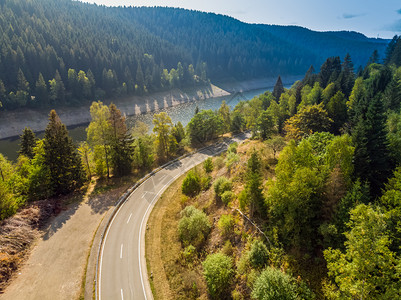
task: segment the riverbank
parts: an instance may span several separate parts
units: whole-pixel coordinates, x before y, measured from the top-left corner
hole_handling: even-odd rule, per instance
[[[217,83],[206,86],[191,88],[177,89],[141,96],[132,96],[123,98],[108,100],[103,103],[108,104],[113,101],[121,111],[128,116],[142,114],[194,101],[229,96],[238,92],[243,92],[271,87],[275,84],[276,78],[265,78],[243,81],[237,81],[233,79],[227,79]],[[25,127],[30,127],[33,131],[38,132],[44,131],[47,125],[50,108],[41,110],[35,109],[26,109],[15,111],[0,112],[0,140],[19,136]],[[89,110],[91,103],[77,107],[60,107],[56,109],[59,116],[63,123],[69,127],[89,123],[91,119]],[[290,85],[300,78],[300,76],[290,76],[282,78],[284,85]]]
[[[107,104],[114,102],[121,111],[127,115],[136,115],[158,110],[160,109],[174,106],[192,101],[206,99],[214,97],[221,97],[230,95],[230,93],[212,84],[212,85],[186,89],[176,89],[165,92],[161,92],[143,96],[133,96],[122,98],[103,101]],[[48,121],[48,115],[51,108],[39,110],[33,109],[26,109],[15,111],[0,112],[0,139],[3,139],[20,135],[25,127],[30,127],[33,131],[38,132],[42,131],[46,128]],[[59,116],[63,123],[67,126],[73,126],[90,122],[90,103],[77,107],[60,107],[56,109]]]

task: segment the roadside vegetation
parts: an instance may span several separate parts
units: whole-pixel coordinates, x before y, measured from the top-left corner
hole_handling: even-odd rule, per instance
[[[163,223],[163,228],[152,225],[147,241],[152,259],[148,256],[149,270],[164,274],[151,279],[156,297],[162,294],[159,288],[169,286],[168,299],[375,299],[401,298],[401,283],[400,188],[400,159],[398,143],[401,135],[399,124],[401,104],[401,81],[400,40],[397,36],[390,44],[383,65],[378,62],[377,53],[373,53],[370,62],[355,74],[351,58],[347,55],[341,64],[339,58],[328,58],[316,75],[311,68],[303,80],[295,83],[289,90],[284,89],[278,79],[274,91],[237,105],[232,113],[230,128],[235,129],[239,123],[252,130],[254,141],[231,146],[226,153],[189,172],[180,185],[173,185],[161,199],[162,203],[154,212]],[[209,188],[191,190],[187,184],[194,178],[208,178]],[[158,235],[158,243],[151,242]],[[150,224],[157,222],[151,217]]]

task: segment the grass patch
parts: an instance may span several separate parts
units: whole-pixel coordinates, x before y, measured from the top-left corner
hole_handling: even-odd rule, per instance
[[[164,266],[167,261],[171,267],[179,257],[181,247],[178,238],[177,228],[178,224],[177,218],[177,214],[181,209],[181,185],[185,175],[183,175],[173,182],[170,186],[162,195],[153,209],[148,221],[149,230],[147,230],[145,239],[146,245],[146,258],[147,262],[149,279],[151,284],[154,299],[178,299],[170,288],[170,285],[167,276],[172,275],[165,271]]]

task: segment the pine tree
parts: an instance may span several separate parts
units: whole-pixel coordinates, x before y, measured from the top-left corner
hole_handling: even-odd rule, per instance
[[[20,68],[17,75],[17,78],[18,84],[17,89],[20,91],[29,92],[29,82],[27,81],[23,72]]]
[[[369,104],[365,115],[361,114],[357,114],[356,117],[359,121],[353,130],[353,138],[355,146],[355,155],[354,162],[355,176],[370,183],[370,190],[373,197],[379,196],[386,180],[391,174],[391,162],[389,157],[388,144],[386,136],[386,119],[383,110],[383,104],[378,96],[372,99]]]
[[[385,57],[384,62],[387,65],[391,63],[392,61],[394,51],[398,42],[399,42],[400,39],[401,38],[396,35],[395,35],[388,45],[386,49]]]
[[[387,86],[384,95],[383,102],[385,110],[386,111],[390,110],[398,112],[400,108],[401,104],[401,69],[397,69],[391,81]]]
[[[56,70],[55,77],[51,80],[49,81],[50,93],[50,99],[53,103],[51,104],[59,104],[64,102],[65,98],[65,87],[58,70]]]
[[[77,73],[75,69],[69,69],[68,72],[68,89],[71,93],[73,98],[76,99],[77,99],[80,97],[80,93],[79,89]]]
[[[36,138],[34,132],[29,128],[25,127],[21,136],[20,137],[21,142],[20,145],[20,150],[18,151],[19,155],[24,155],[31,159],[34,157],[34,151],[33,151],[36,144]]]
[[[316,76],[314,67],[311,65],[305,75],[302,81],[302,86],[308,85],[313,86],[316,80]],[[302,87],[301,88],[302,90]]]
[[[339,57],[338,56],[336,57],[329,57],[321,67],[319,75],[319,80],[322,87],[322,88],[326,88],[326,87],[329,83],[334,82],[336,81],[341,72],[341,61]]]
[[[340,129],[346,121],[347,119],[347,112],[346,99],[344,95],[341,91],[338,91],[330,100],[328,104],[327,105],[327,111],[329,115],[329,116],[333,121],[332,126],[332,130],[334,133],[338,133]]]
[[[376,63],[379,63],[379,54],[377,50],[374,50],[370,58],[369,57],[368,65]]]
[[[3,103],[5,99],[6,101],[6,90],[4,84],[2,80],[0,80],[0,109],[2,106],[2,101]]]
[[[262,183],[261,164],[259,156],[254,149],[248,161],[247,167],[246,182],[245,189],[248,200],[250,207],[250,215],[254,216],[256,212],[259,216],[264,217],[266,213],[266,209],[263,195],[261,187]]]
[[[220,107],[218,111],[218,114],[222,121],[222,129],[223,133],[225,133],[229,131],[231,126],[230,107],[227,105],[225,100],[223,100]]]
[[[376,97],[371,100],[366,116],[367,124],[367,136],[368,142],[367,146],[369,151],[371,175],[370,181],[371,185],[372,196],[381,194],[381,190],[385,183],[392,173],[392,168],[389,157],[386,124],[386,118],[380,97]]]
[[[145,82],[143,73],[140,60],[139,62],[138,60],[138,65],[136,75],[136,85],[138,86],[138,90],[140,94],[141,93],[144,92],[145,88]]]
[[[47,105],[48,103],[48,95],[47,86],[42,74],[43,73],[39,73],[38,79],[36,82],[35,89],[36,99],[35,99],[38,104],[38,105],[42,107]]]
[[[117,176],[121,176],[126,175],[130,173],[132,169],[132,156],[133,150],[131,146],[132,142],[131,137],[128,131],[127,127],[125,123],[125,117],[121,113],[120,109],[117,109],[116,105],[112,103],[109,107],[110,114],[109,119],[111,126],[111,135],[110,139],[111,151],[111,160],[113,169],[113,173]]]
[[[342,70],[338,79],[338,82],[341,88],[341,90],[345,95],[348,98],[352,90],[355,81],[354,68],[351,58],[351,57],[347,52],[347,54],[344,59],[342,66]]]
[[[87,76],[91,90],[91,94],[90,97],[95,97],[96,80],[95,79],[94,75],[91,70],[92,69],[88,69],[87,74]]]
[[[277,102],[279,101],[282,93],[284,93],[284,87],[281,78],[281,76],[278,76],[277,80],[272,93],[275,98]]]
[[[49,115],[49,122],[45,130],[44,143],[44,154],[45,164],[49,167],[51,175],[51,183],[55,194],[66,194],[83,185],[85,178],[84,172],[80,158],[71,138],[68,134],[66,126],[62,123],[55,110],[52,110]]]

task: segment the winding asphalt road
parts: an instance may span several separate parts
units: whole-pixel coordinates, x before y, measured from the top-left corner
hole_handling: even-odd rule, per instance
[[[106,231],[100,250],[97,292],[98,300],[121,299],[149,300],[153,298],[149,284],[146,266],[144,240],[147,220],[151,210],[159,197],[173,181],[190,169],[210,157],[226,150],[229,144],[235,141],[240,142],[248,138],[248,134],[242,134],[224,142],[211,146],[169,165],[153,175],[136,188],[124,203],[119,208]]]

